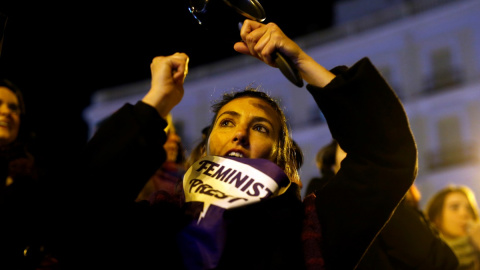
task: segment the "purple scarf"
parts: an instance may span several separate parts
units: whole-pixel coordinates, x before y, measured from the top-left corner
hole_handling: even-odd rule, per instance
[[[183,261],[187,269],[212,269],[218,266],[225,244],[226,226],[223,220],[223,214],[225,210],[253,203],[282,194],[290,186],[290,181],[281,168],[271,161],[264,159],[251,159],[230,157],[208,156],[193,164],[185,174],[183,181],[187,211],[195,217],[192,221],[180,234],[178,241],[184,258],[189,258]]]

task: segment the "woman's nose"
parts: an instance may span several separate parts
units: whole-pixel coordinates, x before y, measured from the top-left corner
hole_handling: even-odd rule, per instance
[[[237,128],[234,133],[233,141],[239,143],[243,145],[247,145],[248,143],[248,129],[244,127],[237,127]]]
[[[0,112],[2,115],[6,115],[11,113],[12,111],[8,106],[8,105],[4,103],[0,105]]]
[[[460,214],[465,217],[470,217],[471,215],[470,209],[467,207],[462,207],[460,211]]]

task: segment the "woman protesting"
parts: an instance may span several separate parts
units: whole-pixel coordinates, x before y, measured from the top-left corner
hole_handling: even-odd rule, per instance
[[[278,50],[291,60],[307,84],[307,88],[326,117],[332,136],[347,154],[335,178],[320,191],[302,202],[299,195],[301,183],[298,174],[295,152],[283,112],[275,101],[263,92],[253,89],[225,94],[224,98],[213,106],[214,115],[208,133],[203,156],[193,164],[183,179],[185,201],[179,206],[160,201],[153,205],[133,202],[139,191],[165,157],[164,151],[166,116],[189,92],[182,87],[188,71],[189,57],[183,53],[155,57],[151,64],[151,88],[142,100],[133,105],[127,103],[105,122],[88,144],[82,159],[82,178],[96,185],[95,191],[81,186],[86,181],[78,181],[77,190],[83,193],[79,212],[88,212],[88,218],[82,220],[82,231],[75,244],[90,243],[88,258],[95,257],[102,266],[130,266],[139,269],[289,269],[354,269],[371,243],[387,221],[415,179],[417,166],[416,146],[403,106],[396,95],[366,57],[349,68],[341,66],[329,71],[308,55],[274,23],[264,24],[246,19],[241,29],[241,41],[234,45],[235,51],[253,56],[274,67],[273,52]]]

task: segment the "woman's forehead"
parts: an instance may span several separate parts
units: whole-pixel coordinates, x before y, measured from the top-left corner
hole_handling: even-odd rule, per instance
[[[469,201],[468,200],[464,193],[457,191],[453,191],[455,192],[451,192],[446,196],[445,201],[447,203],[453,203]]]
[[[232,100],[223,106],[219,111],[217,117],[227,111],[236,112],[240,114],[252,114],[268,118],[272,121],[274,121],[279,125],[279,115],[277,111],[266,101],[262,99],[254,97],[241,97]]]
[[[242,97],[236,98],[232,100],[223,106],[220,111],[233,110],[237,110],[241,111],[246,109],[246,106],[252,106],[264,111],[265,113],[270,114],[274,116],[277,114],[270,104],[266,101],[260,98],[254,97],[244,96],[246,97]]]
[[[0,96],[5,97],[12,98],[10,99],[18,100],[18,98],[14,92],[9,88],[4,86],[0,86]]]

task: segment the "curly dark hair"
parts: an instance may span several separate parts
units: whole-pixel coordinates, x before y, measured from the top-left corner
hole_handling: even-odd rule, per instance
[[[19,87],[9,80],[5,78],[0,78],[0,87],[4,87],[9,89],[11,92],[15,94],[18,100],[19,104],[20,111],[23,116],[25,113],[25,106],[23,96],[19,88]]]
[[[334,171],[332,167],[336,164],[336,155],[337,151],[338,143],[335,139],[332,139],[332,141],[326,145],[321,148],[317,153],[316,158],[316,163],[321,173],[326,179],[330,179],[334,176],[336,172]]]

